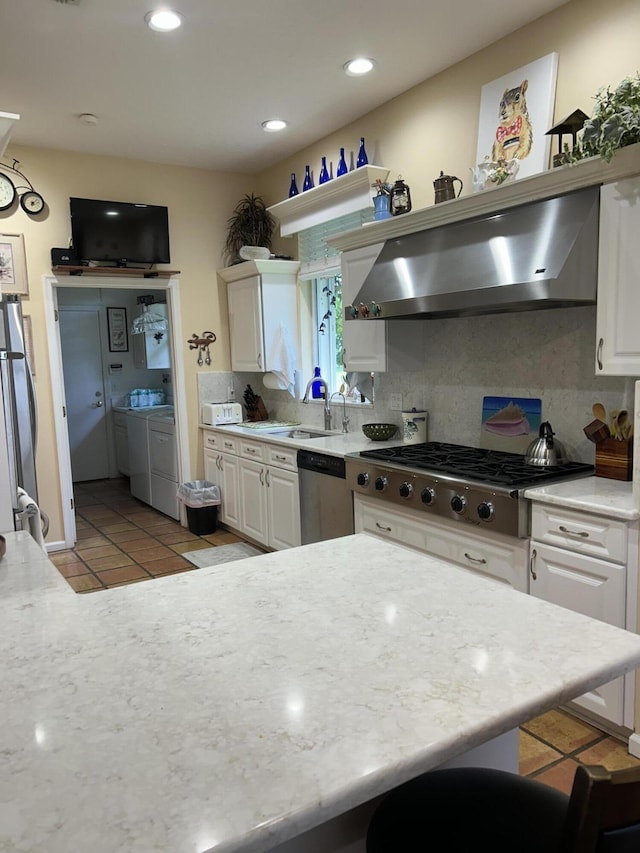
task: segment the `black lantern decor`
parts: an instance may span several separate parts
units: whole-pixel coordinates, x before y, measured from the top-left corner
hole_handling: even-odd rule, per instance
[[[408,185],[402,180],[402,176],[399,175],[390,192],[390,211],[392,215],[398,215],[406,213],[410,211],[412,206],[411,204],[410,189]]]
[[[578,109],[548,130],[545,135],[558,135],[559,147],[558,153],[554,155],[552,159],[553,167],[563,165],[568,162],[566,154],[563,150],[563,145],[562,136],[565,134],[571,134],[572,138],[572,148],[576,147],[577,137],[577,133],[583,128],[585,121],[589,118],[582,110]]]

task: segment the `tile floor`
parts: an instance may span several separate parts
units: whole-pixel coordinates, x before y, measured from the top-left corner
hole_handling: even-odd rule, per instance
[[[130,583],[148,580],[158,576],[198,569],[181,555],[185,552],[242,541],[232,533],[221,530],[206,536],[197,536],[172,519],[132,497],[127,478],[74,483],[74,497],[76,512],[77,541],[74,549],[52,553],[50,559],[76,592],[85,593]]]
[[[198,569],[181,555],[188,551],[241,541],[239,537],[221,529],[208,536],[196,536],[173,520],[131,497],[126,478],[76,484],[74,488],[76,509],[77,543],[73,550],[54,553],[50,559],[76,592],[84,593],[151,579],[158,576]],[[640,761],[628,754],[625,744],[561,710],[553,710],[526,723],[520,730],[520,772],[569,793],[578,763],[602,764],[610,770],[640,765]]]

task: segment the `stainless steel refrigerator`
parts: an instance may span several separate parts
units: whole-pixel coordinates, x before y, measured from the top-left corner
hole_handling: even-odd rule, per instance
[[[37,504],[38,500],[35,465],[35,456],[37,436],[37,417],[34,384],[27,360],[22,310],[20,296],[4,294],[0,296],[0,388],[2,399],[0,410],[0,533],[23,528],[23,524],[16,514],[19,510],[19,489],[23,489]]]

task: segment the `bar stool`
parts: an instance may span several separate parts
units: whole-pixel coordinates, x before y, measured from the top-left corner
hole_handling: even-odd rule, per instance
[[[578,765],[570,797],[533,779],[497,770],[482,768],[459,768],[429,772],[395,789],[379,805],[373,815],[367,833],[366,853],[423,853],[427,850],[441,850],[447,853],[465,853],[472,850],[488,849],[495,853],[620,853],[638,853],[640,849],[640,768],[609,772],[604,767]]]

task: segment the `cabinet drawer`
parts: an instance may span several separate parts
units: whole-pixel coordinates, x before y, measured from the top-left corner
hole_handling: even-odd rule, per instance
[[[235,436],[229,436],[219,432],[208,431],[204,430],[204,449],[211,449],[229,453],[237,454],[239,438]]]
[[[239,439],[239,456],[257,461],[265,461],[266,455],[266,446],[262,443],[244,439]]]
[[[266,445],[266,460],[268,464],[281,468],[297,471],[297,450],[271,445]]]
[[[453,563],[509,585],[521,592],[528,592],[528,546],[526,540],[504,541],[496,536],[476,536],[461,525],[452,528],[426,518],[424,514],[411,511],[399,511],[386,507],[381,508],[379,502],[371,501],[356,494],[354,498],[355,532],[368,532],[399,544],[414,548],[424,553]]]
[[[589,514],[541,503],[534,503],[532,509],[532,538],[538,541],[566,549],[578,553],[623,564],[627,561],[627,528],[625,523],[614,519]]]

